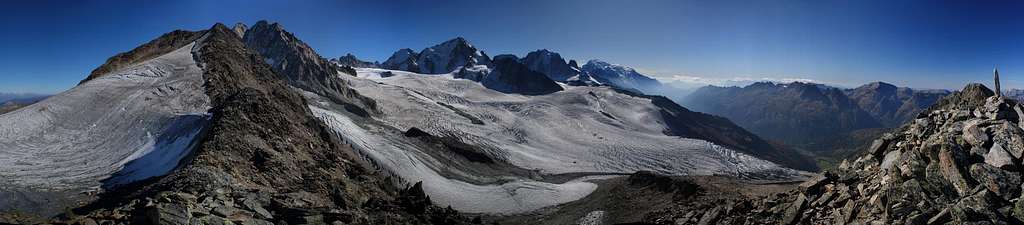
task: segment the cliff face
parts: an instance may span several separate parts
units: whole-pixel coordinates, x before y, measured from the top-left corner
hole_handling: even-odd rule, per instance
[[[260,21],[247,30],[243,39],[245,45],[256,53],[278,75],[282,76],[291,85],[307,91],[326,96],[337,103],[347,105],[349,109],[357,111],[362,115],[377,111],[375,102],[371,99],[365,97],[350,88],[346,81],[337,77],[342,75],[355,76],[353,68],[339,66],[323,58],[310,47],[285,29],[280,24]]]

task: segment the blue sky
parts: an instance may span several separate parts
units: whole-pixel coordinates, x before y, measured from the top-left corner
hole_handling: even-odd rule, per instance
[[[0,92],[58,92],[71,87],[110,56],[128,50],[174,29],[201,30],[216,22],[252,24],[261,19],[279,22],[328,58],[352,53],[364,59],[382,61],[399,48],[421,49],[460,35],[491,55],[508,53],[520,55],[543,47],[577,60],[600,59],[633,67],[665,81],[681,80],[696,83],[724,84],[748,80],[811,80],[845,87],[878,80],[918,88],[960,88],[967,82],[988,82],[992,67],[999,65],[1006,86],[1024,89],[1024,3],[1011,1],[645,1],[560,0],[542,1],[220,1],[34,1],[30,3],[7,3],[0,20],[0,49]]]

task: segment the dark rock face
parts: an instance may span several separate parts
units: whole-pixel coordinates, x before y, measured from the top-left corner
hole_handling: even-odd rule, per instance
[[[863,154],[855,160],[845,161],[838,167],[823,174],[826,179],[813,179],[804,184],[801,189],[769,197],[762,202],[784,202],[787,208],[755,203],[749,208],[733,211],[719,216],[725,220],[746,221],[754,218],[762,223],[803,224],[835,223],[842,224],[1024,224],[1024,210],[1021,189],[1021,156],[1014,155],[1006,149],[1016,149],[1024,136],[1007,134],[1021,134],[1021,117],[999,115],[1014,115],[1017,108],[1024,107],[1020,103],[994,95],[992,91],[981,85],[973,84],[944,98],[910,122],[876,142],[876,151]],[[1008,151],[999,157],[1008,158],[1009,162],[996,162],[985,157],[993,151]],[[700,214],[715,211],[711,206],[696,210]],[[654,215],[658,220],[671,217],[671,212]],[[964,134],[968,129],[977,129],[976,134]],[[966,139],[989,139],[984,141]]]
[[[382,68],[386,69],[407,71],[411,72],[420,73],[419,66],[417,59],[419,58],[419,54],[412,50],[407,48],[405,48],[397,51],[382,64]]]
[[[187,161],[169,175],[148,180],[104,194],[93,204],[76,210],[77,217],[58,222],[98,221],[102,223],[165,224],[329,224],[333,223],[356,224],[465,224],[469,220],[454,211],[427,204],[410,208],[400,198],[422,199],[426,196],[411,196],[390,186],[385,177],[370,171],[349,146],[342,144],[313,117],[303,98],[287,85],[287,81],[265,62],[265,58],[246,46],[232,30],[220,24],[204,32],[196,48],[196,57],[202,66],[208,95],[211,100],[213,118],[209,130]]]
[[[341,74],[355,75],[354,70],[343,68],[320,57],[313,49],[297,38],[291,33],[284,30],[282,26],[276,23],[271,24],[266,21],[259,21],[247,31],[243,39],[246,46],[256,51],[261,56],[265,63],[270,65],[274,72],[285,77],[290,85],[324,96],[338,103],[354,106],[364,111],[377,112],[375,101],[362,95],[350,88],[346,81],[337,77]]]
[[[494,69],[480,82],[485,86],[491,89],[508,93],[515,93],[533,95],[547,94],[563,90],[562,87],[543,74],[536,71],[531,70],[524,65],[520,63],[516,57],[511,55],[498,55],[493,62]]]
[[[162,35],[158,38],[134,49],[130,51],[118,54],[110,58],[102,65],[92,71],[89,76],[82,80],[80,84],[99,77],[106,74],[119,70],[134,64],[154,58],[180,48],[191,43],[200,37],[203,33],[181,30],[176,30]]]
[[[528,53],[521,61],[525,65],[532,70],[543,73],[553,80],[563,82],[568,81],[568,79],[581,74],[578,66],[572,66],[563,59],[560,54],[543,49]]]
[[[376,62],[371,62],[363,61],[351,54],[347,54],[343,56],[336,59],[331,59],[331,62],[344,66],[352,67],[357,68],[380,68],[380,64]]]
[[[730,87],[726,88],[709,86],[701,88],[683,99],[682,103],[697,111],[723,116],[761,136],[794,144],[823,141],[835,135],[860,129],[881,127],[880,123],[845,95],[841,90],[834,88],[822,88],[814,84],[796,82],[787,84],[778,84],[762,82],[743,87]]]
[[[875,82],[852,89],[845,90],[846,94],[862,108],[878,120],[884,127],[894,127],[904,123],[912,119],[920,112],[924,109],[930,106],[949,93],[943,90],[927,91],[915,90],[904,87],[897,87],[893,85],[881,82]]]

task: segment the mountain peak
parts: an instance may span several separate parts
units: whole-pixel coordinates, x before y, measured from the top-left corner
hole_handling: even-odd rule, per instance
[[[875,81],[877,82],[872,82],[858,87],[858,89],[881,90],[879,91],[886,90],[884,91],[896,90],[898,87],[894,85],[887,83],[879,81]]]

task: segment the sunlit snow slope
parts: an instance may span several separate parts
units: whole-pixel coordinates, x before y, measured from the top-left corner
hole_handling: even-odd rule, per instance
[[[665,135],[666,126],[657,107],[649,99],[623,94],[606,87],[568,87],[563,91],[545,95],[529,96],[496,92],[470,80],[453,79],[451,75],[428,75],[377,69],[358,69],[359,78],[347,78],[359,93],[376,100],[382,113],[373,119],[381,126],[364,123],[338,110],[332,110],[325,101],[311,101],[313,112],[359,150],[408,181],[424,181],[424,189],[437,203],[451,205],[462,212],[511,213],[528,211],[581,198],[593,191],[596,186],[582,178],[559,184],[547,183],[527,178],[508,178],[501,184],[476,185],[440,175],[455,170],[457,174],[468,173],[459,168],[451,168],[423,153],[418,147],[405,144],[395,135],[389,136],[378,127],[391,127],[403,131],[414,126],[437,136],[455,137],[463,142],[484,148],[489,156],[541,174],[616,174],[647,170],[680,175],[702,175],[719,174],[750,178],[773,179],[795,177],[799,172],[704,141]]]
[[[7,114],[0,115],[0,191],[16,189],[53,190],[75,190],[94,189],[101,186],[121,184],[167,173],[187,154],[193,141],[207,124],[209,100],[204,91],[202,73],[193,58],[191,44],[178,50],[87,82],[67,91],[37,103]]]

